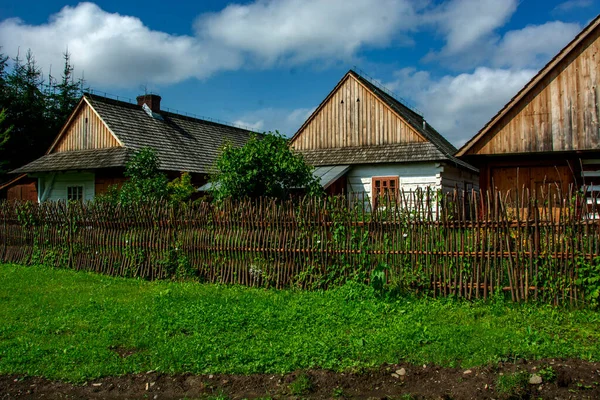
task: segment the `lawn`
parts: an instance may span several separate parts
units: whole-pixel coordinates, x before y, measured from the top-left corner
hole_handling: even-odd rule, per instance
[[[279,373],[311,368],[354,370],[398,361],[468,367],[524,358],[570,357],[596,361],[600,359],[600,314],[590,310],[571,310],[543,305],[519,305],[497,300],[489,302],[470,302],[447,299],[379,298],[367,287],[355,284],[324,292],[283,291],[177,282],[150,282],[40,267],[0,265],[0,374],[25,374],[78,382],[96,377],[154,370],[169,373]]]

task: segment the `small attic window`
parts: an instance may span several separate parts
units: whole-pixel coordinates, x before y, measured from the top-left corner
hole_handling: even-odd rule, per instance
[[[151,117],[155,119],[163,121],[163,117],[159,114],[158,113],[154,113],[147,104],[144,103],[142,106],[143,110]]]

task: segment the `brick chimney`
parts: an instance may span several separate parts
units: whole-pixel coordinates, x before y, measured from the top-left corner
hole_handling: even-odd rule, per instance
[[[156,113],[160,113],[160,104],[161,98],[159,95],[153,94],[144,94],[146,95],[141,95],[136,98],[138,106],[142,106],[145,104],[149,107],[152,112]]]

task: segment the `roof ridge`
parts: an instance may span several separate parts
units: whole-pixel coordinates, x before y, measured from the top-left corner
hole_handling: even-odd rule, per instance
[[[175,110],[171,111],[168,107],[160,110],[159,114],[193,121],[212,124],[216,126],[222,126],[252,133],[261,134],[260,132],[256,132],[247,127],[224,121],[222,121],[208,117],[201,117],[189,112],[190,115],[181,114],[181,111]],[[117,99],[88,92],[84,92],[82,96],[95,100],[119,106],[128,107],[132,109],[142,109],[138,104],[129,101],[119,100],[117,95]]]

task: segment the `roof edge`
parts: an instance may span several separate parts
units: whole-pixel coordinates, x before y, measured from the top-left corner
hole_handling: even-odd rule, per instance
[[[564,47],[539,71],[502,109],[491,118],[477,134],[468,141],[456,152],[455,157],[461,157],[467,155],[466,153],[481,139],[520,101],[546,76],[563,60],[592,32],[600,25],[600,13]]]

